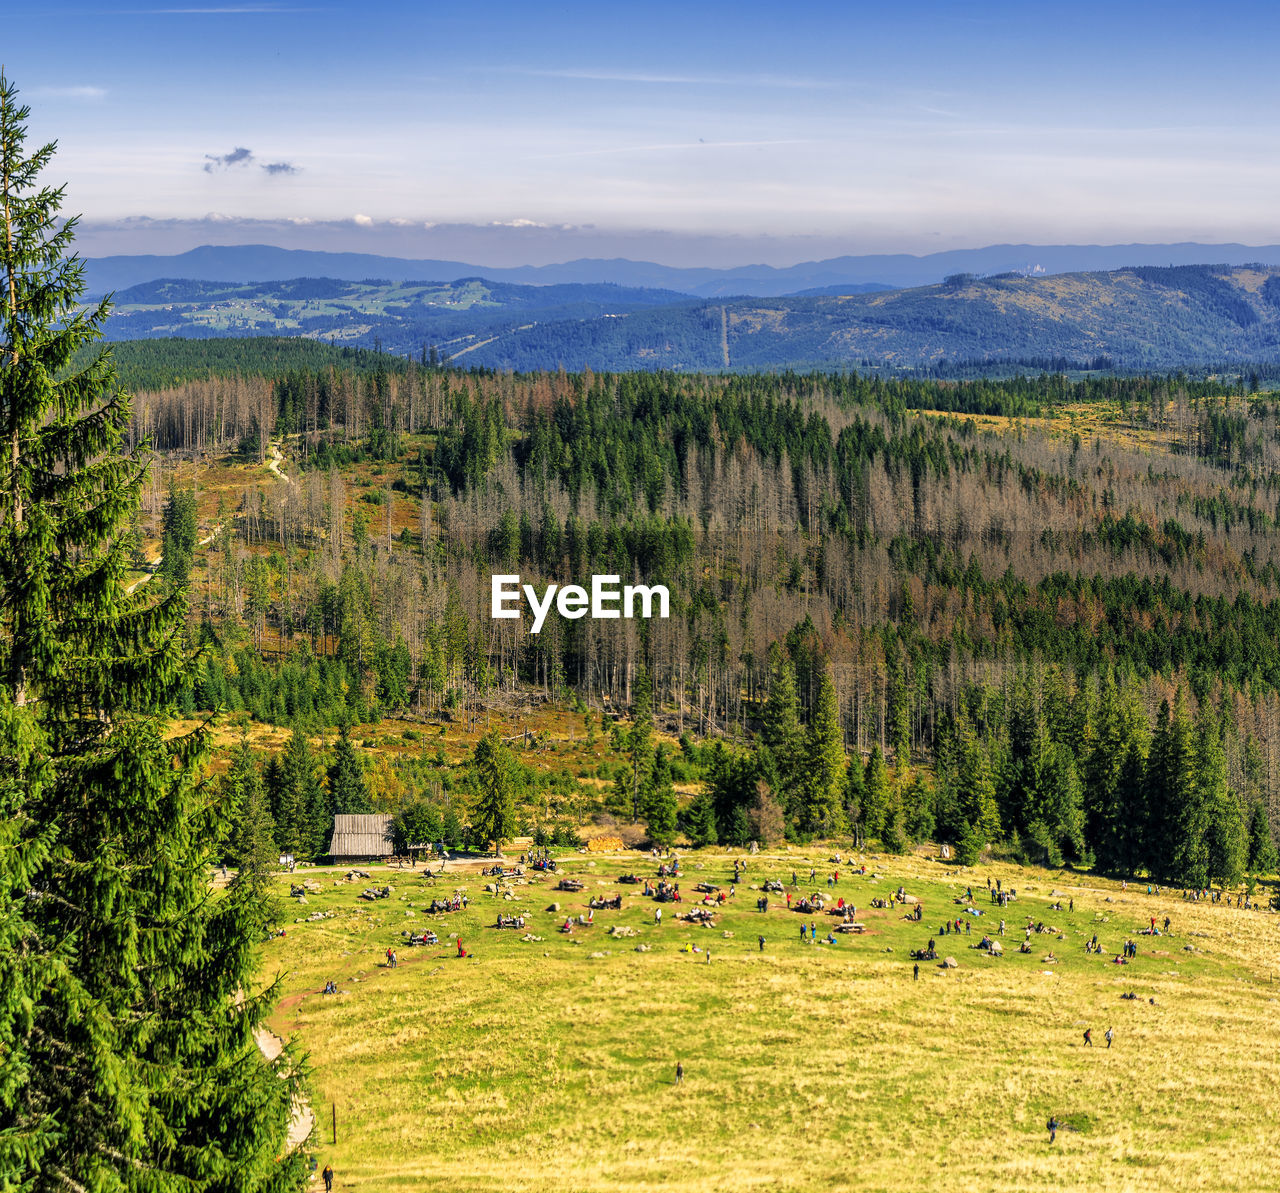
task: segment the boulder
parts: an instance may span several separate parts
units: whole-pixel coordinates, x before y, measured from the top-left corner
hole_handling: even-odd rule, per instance
[[[948,956],[941,962],[940,966],[941,968],[954,969],[958,968],[958,962],[952,957]]]

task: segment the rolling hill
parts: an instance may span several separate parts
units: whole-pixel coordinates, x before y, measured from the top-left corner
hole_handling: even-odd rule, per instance
[[[1280,362],[1280,266],[1193,265],[1040,276],[956,274],[939,284],[902,290],[708,302],[670,291],[599,285],[522,286],[474,278],[445,283],[303,279],[247,285],[179,280],[152,282],[121,292],[106,331],[115,340],[171,336],[293,335],[417,356],[432,346],[461,364],[508,369],[697,369],[856,368],[912,371],[959,366],[995,369],[1064,361],[1056,367],[1168,369],[1222,362],[1265,364]]]

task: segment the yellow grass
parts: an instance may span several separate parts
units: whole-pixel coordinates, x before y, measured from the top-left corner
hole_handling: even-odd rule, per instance
[[[652,902],[613,880],[626,871],[654,874],[653,860],[633,854],[568,861],[588,884],[582,895],[553,893],[554,876],[514,887],[511,901],[485,894],[478,874],[451,874],[431,885],[406,871],[375,874],[397,888],[390,901],[359,903],[362,886],[320,871],[325,890],[291,915],[332,909],[335,918],[295,926],[267,947],[267,969],[282,971],[285,996],[272,1025],[310,1050],[322,1163],[333,1162],[339,1189],[776,1190],[1258,1190],[1280,1188],[1270,1144],[1274,1057],[1280,1043],[1277,920],[1273,914],[1191,904],[1090,878],[998,866],[965,872],[927,858],[869,859],[867,877],[842,871],[836,893],[856,902],[871,932],[830,945],[801,944],[798,915],[778,905],[762,916],[745,886],[713,929],[675,924],[671,903],[655,928]],[[959,960],[953,972],[924,963],[917,983],[906,951],[927,941],[968,883],[984,913],[971,936],[937,936],[940,954]],[[995,960],[971,947],[1001,916],[985,899],[988,874],[1021,891],[1006,913],[1008,956]],[[827,850],[751,860],[746,885],[799,870],[804,891],[811,858],[824,891]],[[578,913],[592,893],[624,892],[623,912],[596,912],[596,926],[562,936],[549,902]],[[733,878],[729,854],[719,851],[690,856],[681,889]],[[901,883],[926,905],[923,925],[864,906]],[[421,903],[462,885],[472,897],[468,912],[427,918]],[[488,926],[498,911],[524,910],[540,944]],[[431,924],[445,947],[400,948],[400,931]],[[1033,955],[1016,952],[1027,914],[1064,932],[1033,936]],[[1173,917],[1173,937],[1135,936],[1150,916]],[[1129,935],[1140,942],[1136,964],[1119,967],[1110,958]],[[1076,899],[1074,915],[1047,911],[1054,891]],[[458,960],[447,933],[460,933],[477,959]],[[1051,1113],[1068,1125],[1051,1148],[1044,1126]],[[1087,956],[1082,943],[1096,931],[1109,953]],[[388,944],[399,947],[399,969],[381,965]],[[614,922],[635,928],[636,938],[609,938]],[[685,943],[711,947],[713,960],[679,950]],[[317,994],[329,977],[340,983],[337,997]],[[686,1067],[684,1085],[672,1084],[677,1059]],[[1108,1052],[1102,1033],[1113,1024],[1117,1042]],[[1085,1026],[1093,1027],[1095,1048],[1081,1043]],[[339,1142],[328,1142],[336,1105]]]

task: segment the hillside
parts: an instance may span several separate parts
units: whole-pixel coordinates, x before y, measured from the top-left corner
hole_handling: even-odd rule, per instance
[[[419,358],[431,348],[466,365],[525,371],[544,369],[669,369],[686,371],[860,368],[911,372],[963,368],[998,370],[1054,362],[1063,369],[1197,369],[1211,363],[1280,364],[1280,267],[1174,266],[1036,277],[955,275],[939,285],[870,293],[701,301],[670,292],[599,285],[518,286],[475,278],[447,283],[344,282],[327,278],[242,285],[176,280],[147,283],[119,293],[106,333],[115,340],[160,336],[297,335]]]
[[[926,369],[959,362],[1000,363],[1059,360],[1077,368],[1164,369],[1193,367],[1209,361],[1275,362],[1280,354],[1280,269],[1185,266],[1029,278],[1015,275],[981,279],[961,275],[943,284],[874,294],[732,300],[725,304],[649,309],[612,324],[594,322],[520,329],[477,350],[473,363],[501,367],[544,367],[553,357],[574,368],[772,369],[782,367]]]
[[[379,343],[390,353],[418,357],[437,345],[447,355],[463,356],[496,334],[516,335],[543,322],[569,327],[582,320],[607,320],[655,305],[676,312],[687,297],[670,291],[621,288],[610,284],[525,286],[467,278],[451,282],[344,281],[330,278],[297,278],[284,281],[244,284],[183,279],[163,279],[142,283],[117,293],[105,330],[109,339],[122,340],[180,336],[200,338],[277,335],[296,336],[367,348]]]

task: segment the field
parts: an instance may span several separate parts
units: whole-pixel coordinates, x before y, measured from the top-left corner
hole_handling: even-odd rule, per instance
[[[1279,1043],[1276,916],[1082,876],[999,865],[965,870],[927,856],[850,858],[799,849],[745,860],[750,868],[712,928],[677,922],[701,881],[729,888],[734,854],[721,850],[685,855],[681,903],[665,903],[660,927],[641,887],[616,884],[624,872],[654,878],[658,861],[640,854],[568,856],[561,870],[586,882],[581,895],[552,891],[560,874],[516,880],[505,897],[489,892],[475,862],[435,879],[392,869],[349,883],[341,870],[308,871],[321,887],[302,908],[286,901],[287,936],[266,945],[264,974],[281,973],[283,997],[271,1025],[311,1054],[319,1165],[333,1163],[338,1189],[779,1190],[1067,1190],[1280,1189],[1271,1143],[1272,1063]],[[763,915],[755,904],[766,876],[854,903],[868,932],[814,945],[800,938],[800,924],[817,921],[821,939],[839,918],[790,912],[780,894]],[[562,935],[564,915],[585,913],[589,896],[620,893],[623,910],[595,912],[595,924]],[[870,909],[901,885],[924,904],[923,923],[908,922],[904,908]],[[933,938],[958,969],[923,962],[916,982],[908,952]],[[470,896],[467,911],[429,916],[423,906],[462,887]],[[975,948],[984,931],[996,937],[1001,914],[1008,922],[1002,959]],[[491,926],[498,915],[520,912],[536,942]],[[1018,893],[1005,911],[989,903],[987,877]],[[431,927],[440,947],[407,947],[401,933]],[[1123,967],[1112,961],[1126,938],[1138,942],[1137,960]],[[972,923],[972,934],[937,935],[944,917]],[[1032,953],[1018,953],[1028,919],[1055,929],[1031,935]],[[366,885],[393,884],[388,900],[360,901]],[[1137,934],[1168,914],[1170,936]],[[1052,1114],[1064,1124],[1052,1146],[1044,1126]],[[333,917],[305,924],[291,921],[319,910]],[[398,948],[398,968],[385,967],[387,947]],[[971,885],[977,917],[960,904]],[[1084,952],[1095,932],[1105,952]],[[455,934],[473,956],[456,958]],[[319,993],[331,978],[339,994]]]

